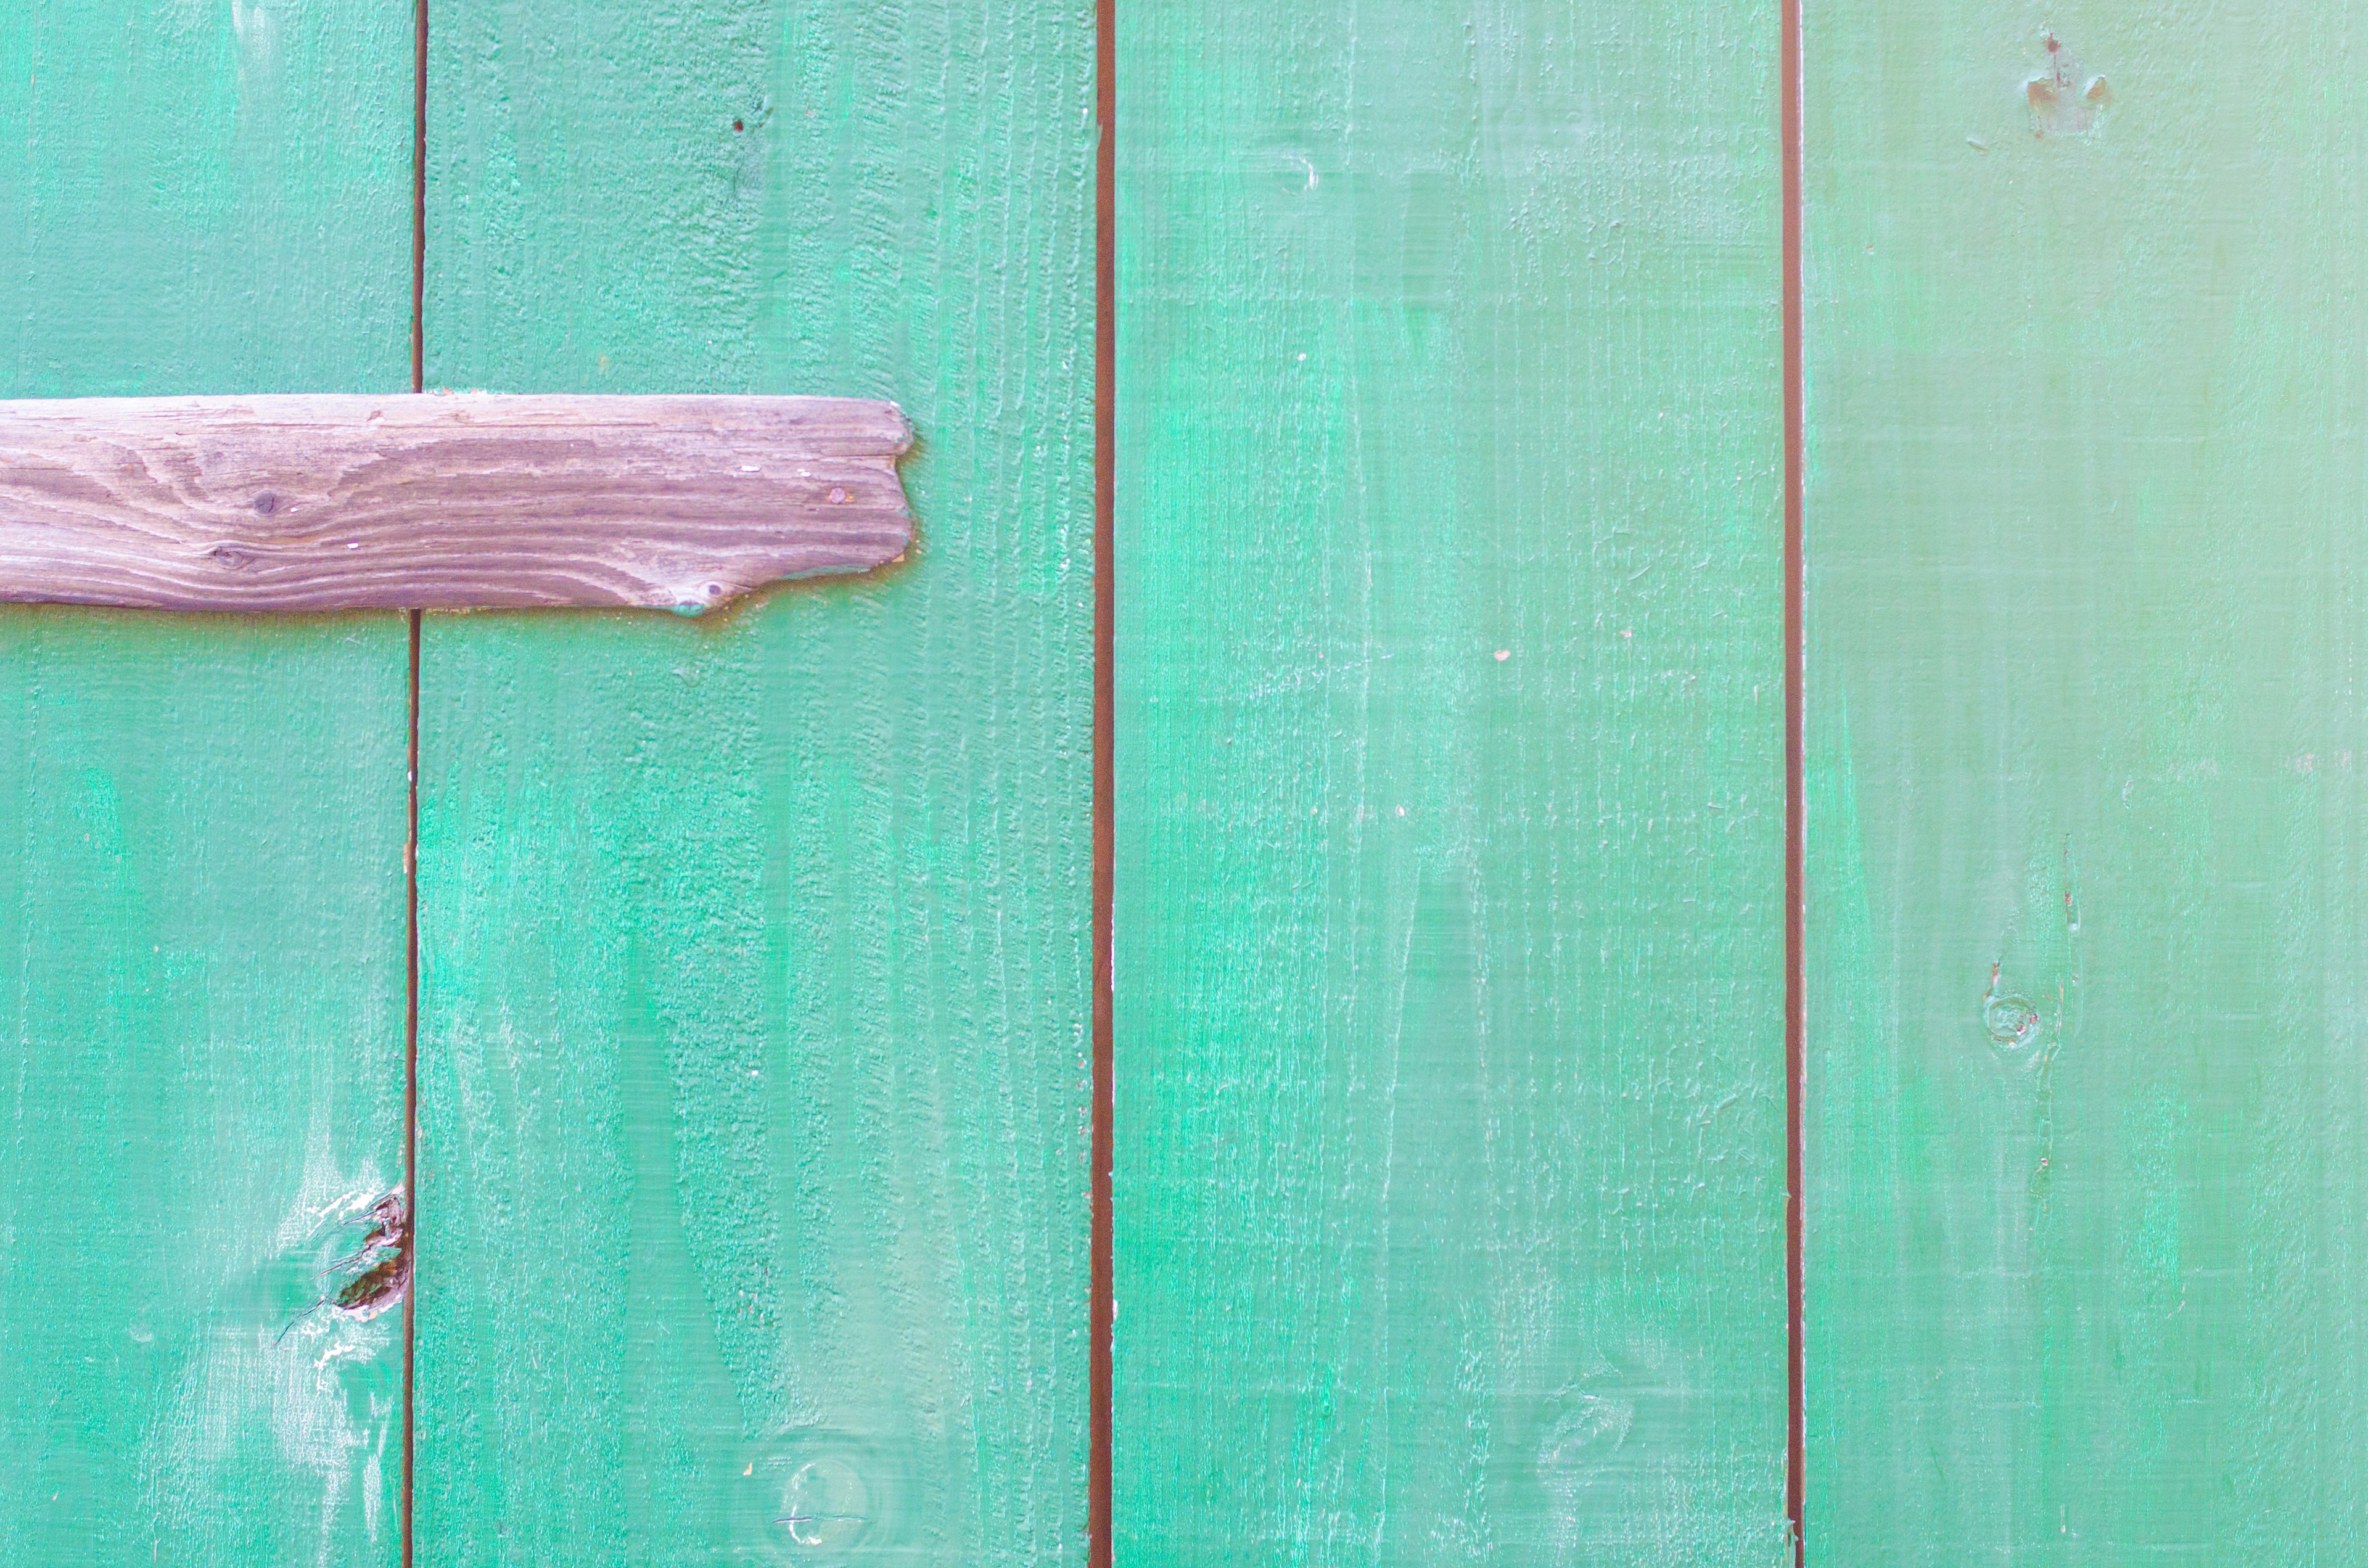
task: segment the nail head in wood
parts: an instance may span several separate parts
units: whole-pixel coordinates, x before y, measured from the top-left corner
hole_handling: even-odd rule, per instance
[[[868,570],[901,556],[913,530],[895,461],[911,446],[911,427],[892,403],[808,397],[465,394],[0,401],[0,600],[204,610],[629,607],[706,609],[780,578]]]

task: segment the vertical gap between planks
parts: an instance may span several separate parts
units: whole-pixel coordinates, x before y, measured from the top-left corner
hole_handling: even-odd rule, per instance
[[[425,290],[428,38],[427,0],[414,0],[414,60],[415,76],[413,144],[414,163],[412,188],[411,391],[424,392],[424,302]]]
[[[1780,136],[1782,143],[1782,285],[1784,451],[1783,607],[1785,812],[1785,974],[1787,1368],[1788,1406],[1786,1501],[1795,1568],[1805,1568],[1804,1211],[1805,1024],[1804,578],[1804,388],[1802,253],[1803,231],[1802,0],[1780,0]]]
[[[418,852],[422,612],[414,608],[407,613],[406,812],[404,867],[406,899],[403,1187],[412,1277],[404,1296],[402,1436],[399,1534],[401,1568],[412,1568],[414,1554],[416,1305],[419,1284],[419,1233],[416,1174],[418,1108],[419,949]],[[424,392],[425,347],[424,323],[427,116],[428,0],[414,0],[414,98],[411,263],[411,391]]]
[[[1089,1298],[1088,1568],[1110,1568],[1113,1559],[1111,1407],[1114,1323],[1114,1041],[1112,1005],[1114,915],[1114,614],[1116,0],[1097,0],[1095,56],[1097,123],[1094,431],[1094,660],[1092,795],[1092,990],[1091,1279]]]
[[[401,1561],[404,1568],[411,1568],[413,1558],[414,1392],[416,1302],[418,1285],[418,1219],[416,1200],[417,1084],[419,988],[418,859],[420,694],[422,612],[408,610],[408,687],[406,758],[407,818],[404,859],[406,892],[404,1199],[412,1276],[404,1295],[403,1340],[403,1398],[400,1511]]]

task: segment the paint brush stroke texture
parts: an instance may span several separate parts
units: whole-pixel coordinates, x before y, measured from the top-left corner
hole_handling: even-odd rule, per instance
[[[438,0],[432,40],[428,380],[522,392],[814,393],[898,401],[922,436],[902,470],[921,527],[905,566],[869,577],[776,589],[719,616],[428,614],[423,630],[421,814],[422,949],[417,1539],[421,1564],[811,1562],[1043,1565],[1086,1555],[1091,588],[1092,53],[1090,14],[1067,0],[706,0],[698,6]]]
[[[2368,125],[2358,90],[2368,22],[2348,6],[1918,5],[1910,0],[1827,0],[1809,11],[1811,921],[1811,1562],[1838,1568],[1978,1562],[2271,1564],[2354,1560],[2368,1534],[2368,1051],[2360,1028],[2368,984],[2368,736],[2358,676],[2368,650],[2368,406],[2358,259],[2368,241]]]
[[[1785,1562],[1779,169],[1773,5],[1327,4],[1121,6],[1115,1513],[1120,1560],[1181,1565]]]
[[[405,628],[395,614],[273,622],[0,607],[0,1563],[131,1568],[233,1563],[393,1565],[399,1561],[400,1317],[300,1316],[372,1202],[402,1176]],[[192,395],[234,389],[389,393],[404,384],[409,18],[384,4],[159,6],[133,0],[17,0],[0,29],[0,397]]]

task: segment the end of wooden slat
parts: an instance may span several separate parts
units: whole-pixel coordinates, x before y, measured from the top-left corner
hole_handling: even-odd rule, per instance
[[[585,397],[434,394],[0,402],[0,600],[188,609],[267,610],[634,607],[704,612],[778,580],[870,570],[905,558],[914,529],[896,460],[913,446],[913,427],[893,403],[792,397]]]

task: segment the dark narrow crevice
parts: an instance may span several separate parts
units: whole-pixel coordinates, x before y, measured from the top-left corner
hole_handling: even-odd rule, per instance
[[[405,1225],[404,1285],[414,1287],[417,1218],[416,1164],[418,1090],[419,950],[418,878],[420,687],[422,614],[416,609],[408,611],[408,688],[406,752],[407,820],[404,861],[406,901],[404,1058],[404,1140],[402,1196]],[[400,1511],[402,1568],[412,1568],[415,1406],[416,1288],[405,1288],[403,1296],[403,1416]]]
[[[1094,439],[1095,636],[1092,777],[1092,1099],[1088,1507],[1089,1568],[1110,1568],[1113,1558],[1111,1395],[1113,1380],[1114,1278],[1114,1031],[1112,1007],[1112,943],[1114,925],[1114,585],[1116,0],[1096,0],[1096,111],[1097,117]]]
[[[412,1568],[414,1554],[415,1403],[417,1200],[416,1165],[418,1111],[419,939],[418,859],[422,613],[408,611],[408,686],[406,757],[406,834],[404,856],[406,898],[404,1055],[405,1061],[403,1191],[407,1229],[409,1278],[404,1294],[402,1438],[399,1528],[401,1568]],[[427,128],[428,0],[414,0],[414,113],[412,202],[411,391],[425,391],[425,335],[424,327]]]
[[[1796,1568],[1805,1568],[1804,1134],[1806,1041],[1804,722],[1804,385],[1802,251],[1803,247],[1802,0],[1780,0],[1780,133],[1782,141],[1782,280],[1784,461],[1783,604],[1785,812],[1785,974],[1787,1361],[1788,1411],[1786,1497]]]
[[[427,125],[428,17],[427,0],[415,0],[414,68],[415,72],[412,203],[411,390],[416,392],[425,391],[425,352],[424,322]]]

